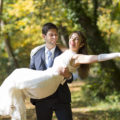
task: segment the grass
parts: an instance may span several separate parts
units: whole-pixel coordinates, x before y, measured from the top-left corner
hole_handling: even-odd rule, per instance
[[[82,92],[81,91],[81,86],[85,84],[85,83],[80,81],[76,81],[69,85],[71,91],[72,97],[72,104],[71,102],[73,115],[73,120],[120,120],[120,105],[119,101],[114,103],[115,102],[110,103],[103,101],[97,100],[99,101],[95,101],[91,99],[85,99],[85,94],[84,96]],[[29,102],[29,100],[26,100],[27,112],[27,119],[30,120],[36,120],[34,106],[32,106]],[[6,116],[7,117],[0,117],[0,120],[10,120],[10,118]],[[53,116],[53,120],[57,120],[55,114]]]
[[[83,82],[81,85],[80,83],[82,82],[78,82],[72,83],[75,85],[73,85],[76,90],[73,89],[71,84],[70,88],[72,93],[72,108],[73,116],[73,120],[120,120],[120,103],[118,102],[113,103],[109,103],[105,101],[101,101],[99,100],[95,102],[94,100],[90,99],[85,99],[85,96],[82,94],[81,89],[79,89],[82,84],[83,86]]]

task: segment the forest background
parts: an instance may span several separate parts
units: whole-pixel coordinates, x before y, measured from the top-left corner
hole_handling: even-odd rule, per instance
[[[88,54],[96,54],[114,52],[119,52],[120,50],[120,0],[0,0],[0,83],[2,83],[5,78],[15,69],[21,67],[29,67],[30,55],[30,51],[35,47],[39,45],[44,44],[44,40],[42,39],[41,32],[42,25],[48,22],[51,22],[57,25],[59,29],[59,42],[64,45],[68,47],[68,36],[72,31],[79,30],[83,32],[87,39],[88,47]],[[88,78],[84,80],[86,84],[82,86],[82,90],[83,94],[86,99],[98,100],[104,100],[110,103],[120,102],[120,59],[115,59],[105,62],[92,64]]]

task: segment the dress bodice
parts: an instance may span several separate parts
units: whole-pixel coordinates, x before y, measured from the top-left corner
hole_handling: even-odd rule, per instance
[[[58,70],[58,68],[63,67],[68,67],[68,68],[70,72],[75,72],[76,70],[76,68],[72,66],[71,67],[70,61],[73,55],[76,54],[76,53],[70,50],[67,50],[59,56],[55,58],[53,66],[53,70],[54,69]]]

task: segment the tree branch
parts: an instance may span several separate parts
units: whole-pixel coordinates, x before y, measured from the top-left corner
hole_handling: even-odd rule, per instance
[[[3,4],[3,0],[0,0],[0,31],[1,33],[2,23],[2,16]]]

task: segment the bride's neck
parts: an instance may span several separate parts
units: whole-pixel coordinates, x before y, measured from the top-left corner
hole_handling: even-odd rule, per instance
[[[77,54],[77,51],[75,51],[69,48],[70,51]]]

